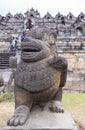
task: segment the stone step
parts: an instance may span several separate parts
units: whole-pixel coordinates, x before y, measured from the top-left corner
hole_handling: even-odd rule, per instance
[[[0,66],[0,69],[8,69],[10,67],[8,66]]]
[[[9,68],[9,64],[2,64],[1,66],[0,64],[0,69],[4,69]]]
[[[2,52],[4,53],[0,53],[0,69],[4,69],[9,68],[9,60],[10,56],[15,56],[17,54],[14,52],[6,52],[8,53],[4,52],[6,53]]]
[[[8,65],[9,65],[9,62],[4,62],[6,63],[0,63],[0,67],[1,66],[5,65],[3,66]]]

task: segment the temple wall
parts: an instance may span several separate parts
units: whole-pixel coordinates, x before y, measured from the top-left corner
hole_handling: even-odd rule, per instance
[[[67,59],[68,63],[68,69],[67,80],[66,84],[64,88],[65,93],[66,92],[69,91],[67,92],[72,92],[76,93],[79,92],[77,93],[82,92],[84,93],[85,91],[85,51],[83,52],[69,52],[71,53],[67,52],[59,52],[58,55],[61,56],[65,57]]]
[[[57,35],[57,40],[56,44],[57,48],[57,52],[59,56],[62,56],[66,58],[68,62],[68,73],[67,80],[66,84],[64,88],[64,91],[75,92],[85,92],[85,60],[84,62],[85,56],[85,14],[81,13],[76,17],[71,13],[70,13],[66,16],[63,15],[59,13],[54,17],[53,18],[49,12],[42,18],[40,17],[40,13],[32,8],[31,10],[23,14],[15,14],[13,17],[13,15],[9,13],[5,16],[1,16],[0,14],[0,42],[7,42],[11,43],[12,42],[12,38],[14,35],[18,36],[22,35],[22,32],[27,29],[27,28],[26,24],[29,18],[32,20],[34,26],[43,26],[47,27],[51,29],[57,30],[58,34]]]

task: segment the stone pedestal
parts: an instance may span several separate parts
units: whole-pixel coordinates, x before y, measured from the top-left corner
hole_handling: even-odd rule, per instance
[[[14,127],[10,126],[12,127],[8,126],[6,126],[1,130],[77,130],[77,128],[69,112],[65,111],[64,113],[54,113],[52,112],[46,107],[42,112],[40,108],[36,108],[33,110],[32,111],[29,116],[29,118],[26,123],[22,126],[18,126]]]

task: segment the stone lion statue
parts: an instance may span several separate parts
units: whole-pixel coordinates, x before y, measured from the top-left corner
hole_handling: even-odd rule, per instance
[[[50,102],[49,109],[54,112],[64,112],[64,107],[63,109],[61,101],[62,99],[62,87],[65,85],[67,72],[67,62],[65,58],[63,57],[57,56],[56,51],[55,44],[57,35],[56,32],[50,31],[45,28],[33,28],[29,31],[28,31],[24,41],[21,44],[21,59],[18,65],[17,66],[14,79],[14,84],[15,104],[15,111],[13,116],[8,120],[7,124],[11,126],[23,125],[25,123],[29,116],[31,109],[32,111],[33,106],[37,104],[38,105],[42,108],[44,109],[44,107],[46,104],[46,103]]]

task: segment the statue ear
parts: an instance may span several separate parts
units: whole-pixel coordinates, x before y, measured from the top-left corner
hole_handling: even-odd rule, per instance
[[[16,68],[17,66],[17,57],[13,56],[12,55],[9,59],[9,67],[12,68]]]

